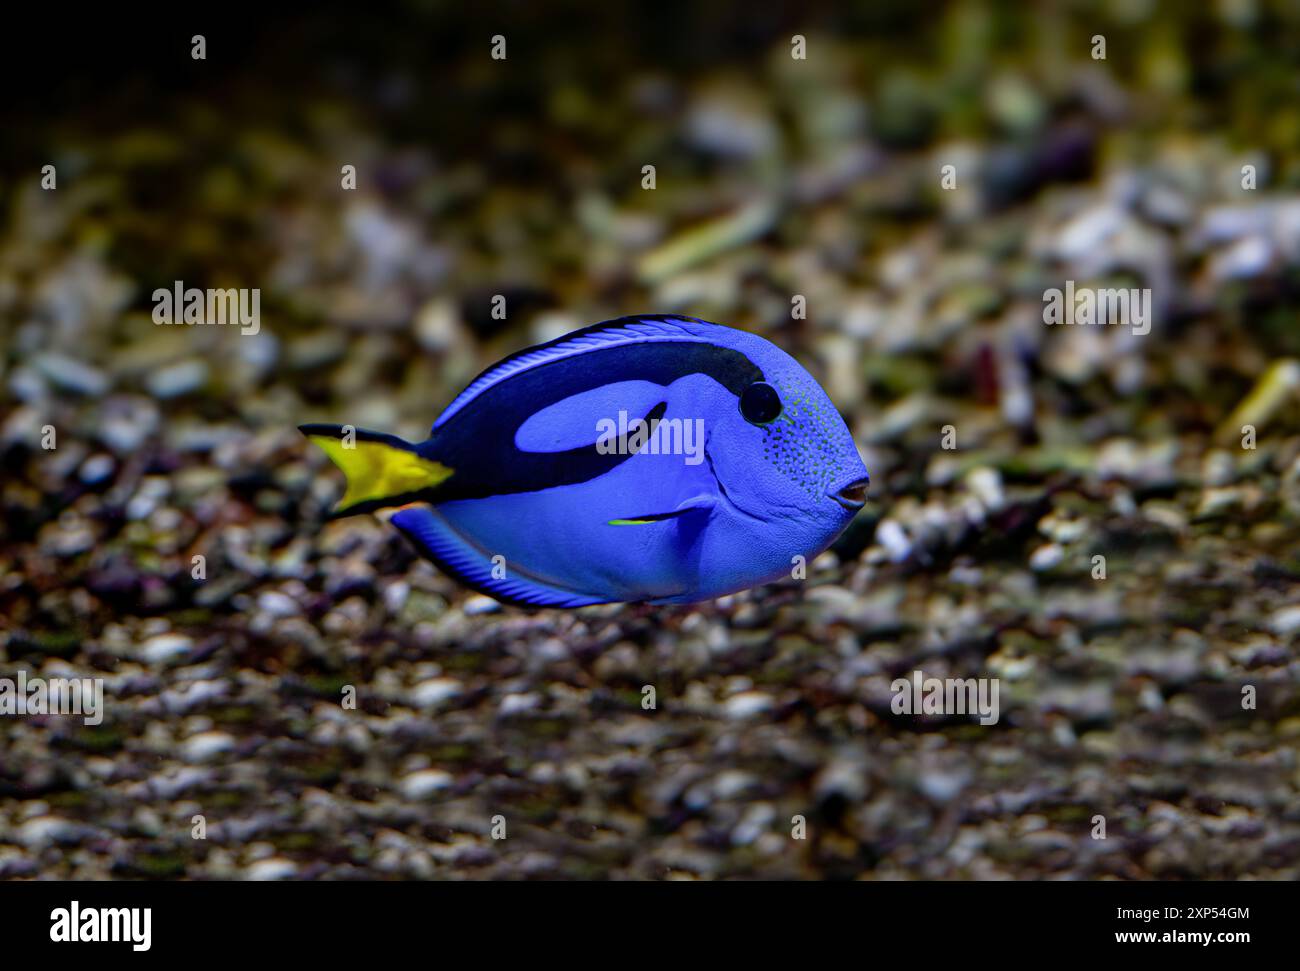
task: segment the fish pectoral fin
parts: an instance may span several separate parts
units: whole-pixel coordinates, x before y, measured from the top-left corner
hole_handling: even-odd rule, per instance
[[[646,514],[608,521],[608,525],[619,526],[644,525],[678,519],[697,513],[706,513],[712,511],[716,504],[715,497],[708,495],[698,495],[684,501],[675,509],[667,512]]]

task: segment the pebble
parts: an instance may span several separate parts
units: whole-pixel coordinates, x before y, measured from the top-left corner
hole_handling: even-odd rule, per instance
[[[1005,504],[1005,497],[1000,473],[995,468],[980,466],[970,470],[965,477],[966,486],[980,501],[988,511],[999,511]]]
[[[399,616],[407,601],[411,588],[409,583],[400,580],[389,584],[383,589],[382,597],[385,608],[390,616]]]
[[[259,610],[276,618],[287,618],[295,616],[300,613],[299,603],[282,591],[266,591],[259,595],[257,603]]]
[[[34,369],[27,367],[20,366],[14,368],[8,378],[8,388],[14,398],[26,403],[32,403],[42,401],[48,393],[48,388],[44,378]]]
[[[159,410],[153,402],[143,398],[116,395],[107,399],[98,412],[98,437],[115,455],[124,456],[136,452],[156,429],[159,421]]]
[[[907,559],[913,548],[912,543],[903,529],[897,522],[891,519],[883,519],[876,529],[876,540],[882,545],[893,562],[901,562]]]
[[[1123,210],[1114,205],[1102,205],[1087,209],[1063,227],[1056,241],[1056,254],[1067,263],[1078,263],[1093,256],[1098,248],[1104,247],[1108,241],[1120,231],[1127,218]]]
[[[531,693],[513,693],[505,695],[500,704],[499,711],[502,716],[509,716],[534,710],[539,707],[541,700],[537,694]]]
[[[1216,283],[1220,285],[1230,280],[1251,279],[1267,271],[1274,259],[1274,250],[1269,241],[1259,236],[1251,236],[1237,241],[1225,249],[1214,254],[1209,263],[1208,270],[1209,277]]]
[[[929,799],[936,803],[945,804],[956,798],[966,787],[970,780],[970,771],[965,769],[952,769],[950,770],[932,770],[924,771],[918,780],[918,790]]]
[[[468,616],[474,616],[499,612],[502,608],[502,604],[494,599],[485,595],[477,595],[467,598],[463,606],[464,613]]]
[[[202,390],[207,383],[210,369],[205,361],[197,359],[190,359],[163,367],[151,373],[145,380],[145,387],[153,397],[163,400],[176,398]]]
[[[753,803],[747,807],[738,825],[733,829],[731,837],[732,846],[749,846],[761,839],[775,820],[775,811],[771,805],[766,803]]]
[[[80,480],[87,485],[97,485],[110,479],[113,475],[117,464],[111,456],[103,453],[98,453],[83,461],[78,473]]]
[[[170,712],[177,714],[183,714],[218,699],[224,698],[228,689],[228,683],[224,681],[204,680],[184,684],[176,688],[163,691],[159,696],[164,707]]]
[[[190,737],[182,744],[182,756],[187,762],[202,763],[216,760],[220,756],[233,750],[235,746],[235,738],[227,733],[219,731],[206,731]]]
[[[686,138],[697,148],[716,155],[741,159],[750,159],[765,156],[773,150],[778,134],[769,115],[763,109],[763,103],[743,96],[741,92],[719,92],[700,96],[688,110],[685,123]]]
[[[51,537],[48,541],[48,547],[55,554],[62,557],[74,557],[93,549],[96,543],[96,535],[87,523],[72,516],[71,520],[60,521],[59,528],[51,531]]]
[[[819,800],[823,800],[833,795],[837,795],[854,805],[861,803],[866,797],[868,790],[865,767],[858,761],[842,759],[834,759],[818,775],[813,785],[813,791]]]
[[[464,338],[454,302],[448,298],[439,298],[426,303],[416,315],[414,327],[416,339],[422,347],[429,351],[440,352],[456,347]]]
[[[193,647],[193,642],[191,638],[181,634],[167,633],[154,636],[145,641],[142,645],[140,655],[142,659],[151,664],[161,665],[189,654]]]
[[[1032,554],[1029,561],[1030,568],[1036,571],[1047,571],[1061,564],[1064,558],[1064,551],[1061,546],[1055,543],[1050,543],[1038,547]]]
[[[297,874],[297,866],[293,861],[280,857],[272,857],[267,859],[259,860],[246,867],[244,874],[246,879],[254,881],[272,881],[293,879]]]
[[[1239,488],[1211,488],[1205,490],[1195,513],[1197,519],[1208,518],[1224,514],[1233,509],[1242,506],[1247,490]]]
[[[770,695],[757,691],[744,691],[730,697],[722,704],[722,712],[727,718],[741,720],[755,717],[771,710],[774,706],[774,700]]]
[[[66,845],[78,842],[83,836],[83,826],[77,822],[56,816],[44,815],[27,820],[18,829],[17,837],[19,842],[29,849],[40,849],[56,845]]]
[[[455,679],[439,677],[430,679],[419,683],[411,690],[411,701],[414,706],[421,709],[436,708],[444,702],[456,697],[462,693],[463,687],[461,683]],[[506,713],[503,702],[503,714]]]
[[[1207,453],[1202,463],[1202,477],[1204,484],[1208,487],[1220,487],[1230,485],[1236,476],[1235,463],[1231,454],[1221,449],[1213,449]]]
[[[1300,605],[1285,607],[1273,613],[1269,619],[1269,627],[1272,631],[1280,636],[1289,636],[1300,631]]]
[[[34,363],[39,372],[58,388],[62,390],[91,397],[100,397],[110,389],[110,380],[104,372],[93,366],[58,353],[46,352],[36,356]]]
[[[403,778],[400,785],[403,796],[408,799],[416,801],[428,799],[435,794],[451,787],[454,783],[454,777],[446,771],[431,769],[427,769],[411,773]]]

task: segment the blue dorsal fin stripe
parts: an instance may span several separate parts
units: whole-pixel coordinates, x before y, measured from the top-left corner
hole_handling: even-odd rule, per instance
[[[538,365],[608,347],[632,343],[657,341],[706,342],[717,339],[716,333],[726,329],[691,317],[648,315],[618,318],[590,326],[544,344],[525,349],[508,357],[482,372],[454,399],[439,416],[432,427],[435,431],[488,389],[520,373]]]
[[[507,563],[505,579],[493,578],[491,558],[454,531],[439,514],[427,505],[404,507],[391,517],[391,522],[396,526],[443,571],[463,584],[503,602],[519,606],[577,607],[605,603],[610,601],[553,586],[524,575],[515,567]]]

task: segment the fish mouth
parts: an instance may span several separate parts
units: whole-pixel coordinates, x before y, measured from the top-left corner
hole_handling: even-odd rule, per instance
[[[869,475],[863,475],[834,491],[828,495],[846,509],[853,511],[859,510],[865,505],[870,479]]]

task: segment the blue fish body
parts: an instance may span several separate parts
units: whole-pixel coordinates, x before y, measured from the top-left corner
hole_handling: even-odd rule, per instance
[[[868,477],[848,429],[820,386],[792,357],[757,335],[690,318],[657,316],[614,319],[514,355],[482,373],[443,411],[427,441],[414,445],[386,435],[356,430],[349,448],[347,426],[301,426],[349,475],[341,515],[397,507],[390,520],[432,561],[461,582],[510,604],[565,607],[623,601],[682,603],[710,599],[790,575],[799,557],[810,559],[830,545],[863,504]]]

